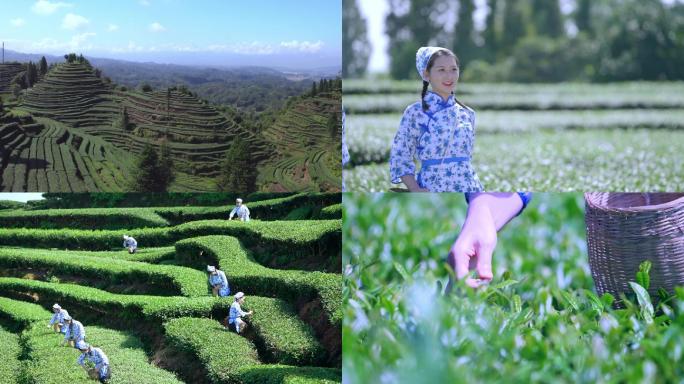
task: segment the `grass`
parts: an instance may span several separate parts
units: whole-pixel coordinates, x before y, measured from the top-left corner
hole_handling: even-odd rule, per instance
[[[449,275],[445,262],[447,253],[458,233],[466,208],[463,196],[458,194],[408,195],[401,194],[367,195],[345,195],[343,262],[345,266],[343,345],[343,375],[350,382],[575,382],[579,383],[612,382],[678,382],[684,373],[682,346],[684,339],[684,290],[678,288],[667,304],[654,305],[636,283],[623,299],[625,309],[613,309],[611,295],[597,296],[587,260],[582,197],[578,194],[536,194],[528,208],[501,231],[493,258],[494,278],[492,284],[476,291],[459,284],[454,294],[446,296],[442,292]],[[647,283],[635,276],[635,282]]]

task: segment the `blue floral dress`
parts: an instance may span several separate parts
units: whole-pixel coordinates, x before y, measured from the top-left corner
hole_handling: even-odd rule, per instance
[[[471,164],[471,157],[474,143],[475,123],[475,112],[471,109],[458,104],[452,94],[447,100],[430,90],[424,98],[430,108],[423,112],[421,101],[415,103],[406,108],[392,145],[390,157],[390,172],[392,183],[400,183],[403,175],[416,175],[414,159],[418,158],[422,164],[417,177],[418,185],[432,192],[483,192],[483,187]]]

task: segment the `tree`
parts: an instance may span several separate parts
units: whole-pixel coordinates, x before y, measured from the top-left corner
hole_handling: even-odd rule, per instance
[[[340,124],[337,117],[337,113],[333,112],[330,116],[328,120],[328,129],[330,134],[333,141],[337,141],[342,140],[338,137],[339,135],[339,128]]]
[[[165,185],[164,192],[175,179],[174,167],[170,149],[166,139],[164,139],[161,144],[160,151],[160,159],[156,177],[156,180],[158,184]]]
[[[577,0],[576,9],[574,13],[574,18],[575,24],[579,32],[583,32],[591,36],[593,35],[591,24],[591,0]]]
[[[142,87],[141,85],[141,90],[144,92],[150,92],[152,91],[152,87],[148,84],[147,83],[143,83]]]
[[[147,144],[137,161],[136,168],[136,177],[131,183],[131,190],[138,192],[166,192],[169,186],[174,179],[171,160],[168,152],[164,154],[160,157],[155,149],[149,144]]]
[[[342,74],[344,78],[357,77],[361,77],[366,72],[371,48],[367,36],[366,20],[362,17],[357,6],[357,0],[343,0],[343,17],[342,22],[344,26],[343,31],[342,51],[343,55],[342,61],[343,63]]]
[[[488,0],[487,4],[489,9],[486,19],[486,26],[484,31],[483,31],[485,54],[490,62],[495,61],[500,43],[500,31],[499,24],[500,17],[499,0]]]
[[[48,69],[48,65],[45,57],[43,55],[39,63],[39,72],[41,77],[45,76],[47,73]]]
[[[29,61],[27,64],[26,75],[26,82],[27,88],[28,88],[32,87],[35,83],[37,79],[37,69],[35,64]]]
[[[458,56],[462,65],[464,66],[478,56],[478,48],[475,43],[474,36],[475,28],[474,30],[473,14],[475,10],[474,0],[460,0],[459,5],[458,18],[456,26],[454,30],[455,32],[453,48],[453,52]]]
[[[222,175],[219,179],[219,188],[223,191],[227,191],[241,194],[254,192],[256,177],[256,168],[251,158],[251,147],[249,142],[239,137],[234,140],[226,154],[226,158],[223,167],[223,171]]]
[[[533,21],[537,35],[540,35],[555,38],[561,37],[564,33],[563,26],[563,21],[558,0],[532,0],[532,7],[533,13],[532,15]]]
[[[130,122],[129,123],[129,118],[126,107],[124,106],[121,110],[120,115],[118,121],[118,128],[119,128],[123,131],[127,130]]]
[[[525,3],[520,0],[509,0],[505,2],[503,26],[503,34],[501,40],[501,45],[500,50],[502,54],[507,55],[512,52],[519,40],[525,36],[526,32],[525,30],[526,22],[523,9]]]
[[[315,97],[317,93],[317,91],[316,82],[314,81],[312,86],[311,95],[313,97]]]

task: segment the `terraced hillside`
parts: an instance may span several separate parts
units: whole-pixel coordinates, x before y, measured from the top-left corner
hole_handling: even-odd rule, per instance
[[[251,132],[229,116],[182,88],[145,92],[118,87],[99,75],[88,62],[68,62],[56,65],[19,100],[18,106],[12,104],[10,110],[12,116],[42,118],[45,125],[62,125],[75,135],[90,135],[115,148],[139,155],[148,144],[159,149],[163,143],[168,149],[176,171],[176,181],[171,187],[171,191],[209,191],[217,189],[216,180],[220,175],[226,153],[236,138],[253,143],[254,165],[261,175],[257,188],[266,191],[339,191],[341,174],[338,150],[334,147],[340,140],[330,134],[328,127],[331,114],[340,115],[340,92],[303,99],[283,111],[274,124],[263,132]],[[58,184],[48,184],[49,190],[29,189],[35,185],[14,178],[2,180],[3,190],[64,192],[84,189],[79,186],[70,186],[70,179]],[[7,173],[14,173],[13,169],[22,167],[22,155],[8,155],[15,149],[3,147],[4,167],[11,168]],[[126,187],[126,183],[94,184],[100,191],[119,191]],[[134,157],[128,156],[128,161],[116,171],[124,175],[134,173],[129,165],[134,163]],[[98,174],[86,173],[82,168],[77,177],[82,180],[103,178]],[[11,119],[0,117],[0,126],[11,123]],[[38,161],[49,162],[48,158],[42,157]],[[100,169],[109,167],[101,163]],[[11,66],[4,70],[9,74]]]
[[[120,190],[126,187],[125,171],[133,165],[125,153],[101,139],[87,134],[51,119],[37,117],[33,120],[30,116],[14,118],[12,122],[0,126],[0,145],[4,149],[0,155],[0,168],[1,172],[0,189],[7,191],[69,191],[78,192],[108,190]]]
[[[261,166],[258,182],[265,190],[280,191],[300,191],[339,190],[341,177],[340,131],[338,125],[341,125],[341,96],[339,91],[313,98],[305,98],[285,110],[272,125],[263,132],[264,139],[274,144],[275,154],[266,159]],[[334,115],[335,130],[331,129],[331,115]]]
[[[32,211],[4,211],[0,233],[0,339],[5,347],[0,374],[3,383],[87,383],[86,375],[76,363],[77,350],[57,346],[61,337],[45,327],[51,314],[45,309],[58,302],[86,327],[86,340],[109,354],[113,383],[341,383],[341,226],[340,194],[332,195],[299,195],[254,203],[254,220],[247,222],[219,220],[195,220],[213,216],[219,207],[144,207],[125,209],[87,209]],[[212,298],[205,270],[207,264],[218,266],[227,275],[232,293],[243,291],[247,296],[243,309],[254,311],[245,334],[224,331],[222,322],[234,297]],[[139,252],[132,255],[121,249],[121,236],[124,232],[138,239]],[[313,204],[321,208],[304,220],[281,220],[301,215],[302,208]],[[331,259],[337,260],[337,270],[328,272]],[[101,224],[86,229],[88,221]]]
[[[20,63],[5,63],[0,65],[0,94],[10,92],[10,84],[13,78],[18,74],[25,70],[25,66]]]

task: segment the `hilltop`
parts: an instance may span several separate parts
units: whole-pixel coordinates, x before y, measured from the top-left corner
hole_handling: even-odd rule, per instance
[[[13,95],[7,84],[0,82],[0,95],[6,103],[5,111],[0,113],[0,142],[4,148],[0,157],[1,189],[17,191],[98,191],[125,190],[136,158],[125,153],[140,154],[148,144],[160,151],[163,146],[172,159],[177,177],[170,190],[212,191],[218,189],[217,180],[226,170],[225,157],[232,144],[243,141],[252,144],[249,162],[259,176],[252,190],[274,191],[295,190],[339,190],[339,152],[333,148],[338,140],[333,138],[327,125],[330,119],[339,120],[340,89],[315,95],[309,94],[290,98],[283,110],[272,110],[263,117],[245,113],[237,108],[214,105],[183,86],[155,90],[148,85],[133,89],[115,83],[85,59],[75,59],[65,63],[51,64],[49,71],[31,87]],[[277,178],[262,176],[279,168],[278,162],[293,159],[301,162],[304,176],[291,172]],[[0,79],[26,75],[21,64],[0,64]],[[44,185],[36,175],[43,174],[60,182]],[[294,137],[311,138],[307,140],[293,140]],[[61,162],[56,158],[55,153],[60,153]]]

